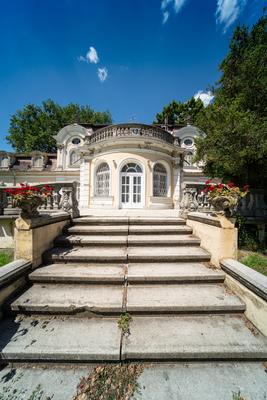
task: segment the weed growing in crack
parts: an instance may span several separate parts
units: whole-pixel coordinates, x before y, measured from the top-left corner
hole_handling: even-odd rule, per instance
[[[125,314],[121,314],[119,319],[118,322],[118,326],[121,330],[123,334],[130,334],[130,323],[132,322],[132,318],[130,314],[128,313],[123,313]]]

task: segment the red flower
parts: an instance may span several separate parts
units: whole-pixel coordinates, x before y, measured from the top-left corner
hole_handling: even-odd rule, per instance
[[[230,181],[226,184],[231,188],[235,187],[235,184],[232,182]]]
[[[220,183],[219,185],[218,183],[218,188],[220,189],[224,188],[224,184]]]
[[[214,184],[213,186],[212,184],[209,188],[210,191],[213,191],[215,188]]]
[[[205,185],[208,185],[211,181],[211,179],[208,179],[205,183]]]
[[[243,191],[247,192],[249,190],[250,186],[251,185],[246,184],[245,186],[244,184]]]

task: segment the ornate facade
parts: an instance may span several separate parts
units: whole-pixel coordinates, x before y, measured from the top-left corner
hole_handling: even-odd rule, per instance
[[[193,187],[202,184],[205,180],[200,167],[193,163],[195,148],[194,141],[199,132],[197,128],[191,125],[183,126],[171,126],[149,125],[133,123],[111,125],[77,124],[68,125],[61,129],[55,137],[57,142],[57,154],[48,154],[37,152],[26,154],[14,154],[6,152],[0,152],[0,180],[3,185],[12,185],[26,181],[30,184],[46,182],[55,183],[79,181],[80,185],[79,207],[84,214],[91,208],[178,208],[181,200],[182,186],[186,184]]]

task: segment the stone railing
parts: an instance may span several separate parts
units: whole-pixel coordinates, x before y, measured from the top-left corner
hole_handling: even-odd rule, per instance
[[[237,210],[237,214],[242,216],[246,218],[258,220],[267,220],[267,205],[264,200],[264,194],[263,190],[254,190],[250,192],[249,191],[248,195],[241,199],[240,203]],[[180,208],[183,213],[191,212],[193,211],[206,212],[208,213],[213,211],[213,207],[209,203],[207,194],[203,193],[204,185],[196,186],[195,187],[186,185],[183,189],[182,199],[180,204]]]
[[[49,183],[53,188],[52,196],[46,197],[43,205],[39,209],[40,212],[50,212],[63,211],[68,213],[73,217],[77,217],[79,214],[78,204],[79,198],[79,183],[75,181],[73,182]],[[0,215],[10,215],[19,214],[19,210],[15,207],[14,202],[12,196],[8,195],[4,190],[8,186],[0,186]],[[38,187],[43,186],[41,183],[36,185],[30,185],[32,186],[36,186]]]
[[[141,137],[153,139],[172,144],[179,146],[180,144],[179,139],[174,137],[168,132],[160,128],[156,127],[150,127],[145,125],[139,124],[118,124],[120,125],[109,126],[98,130],[93,133],[90,137],[86,137],[86,142],[89,144],[94,144],[99,142],[108,140],[113,138],[128,137]]]

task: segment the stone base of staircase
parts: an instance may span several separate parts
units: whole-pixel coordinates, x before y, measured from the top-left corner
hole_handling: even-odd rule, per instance
[[[74,220],[71,227],[55,240],[55,247],[44,255],[45,265],[32,272],[29,277],[32,286],[10,304],[10,318],[1,322],[0,348],[2,362],[100,362],[137,361],[164,361],[261,360],[267,360],[267,339],[244,318],[245,304],[224,285],[225,274],[209,264],[210,256],[200,245],[200,240],[194,236],[183,220],[173,215],[165,216],[124,216],[84,217]],[[118,318],[126,311],[132,316],[128,333],[123,335],[118,326]]]

